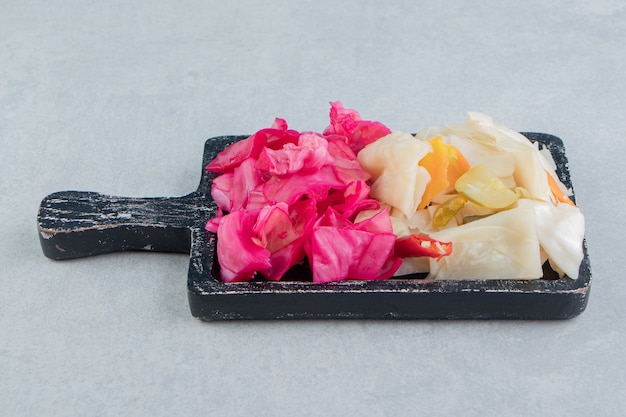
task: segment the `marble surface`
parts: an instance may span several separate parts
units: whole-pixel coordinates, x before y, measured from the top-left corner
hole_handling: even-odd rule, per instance
[[[167,1],[53,2],[33,1],[0,1],[0,240],[0,416],[170,415],[339,416],[491,415],[622,416],[626,414],[625,260],[622,243],[626,223],[623,160],[626,149],[626,72],[626,3],[619,0],[584,1],[382,2],[363,1],[269,2]],[[364,116],[410,132],[429,125],[463,121],[466,111],[481,111],[513,129],[552,133],[564,139],[578,202],[587,219],[587,236],[594,279],[587,311],[573,320],[545,322],[469,321],[319,321],[202,323],[189,315],[186,288],[187,256],[174,254],[124,253],[60,262],[48,260],[41,253],[35,223],[38,204],[45,195],[59,190],[86,190],[124,196],[179,196],[195,190],[199,181],[204,140],[217,135],[250,133],[283,116],[297,130],[320,130],[327,124],[327,102],[338,99]]]

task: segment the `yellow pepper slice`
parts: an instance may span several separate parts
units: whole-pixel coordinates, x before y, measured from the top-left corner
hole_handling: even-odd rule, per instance
[[[458,195],[449,199],[439,206],[435,212],[433,218],[433,227],[444,227],[449,223],[451,219],[455,217],[457,213],[461,210],[467,201],[467,198],[461,195]]]
[[[455,185],[456,190],[470,200],[485,207],[493,209],[502,209],[510,206],[518,200],[519,195],[509,189],[486,165],[476,165],[469,170],[458,179]]]
[[[460,152],[452,145],[447,144],[443,142],[441,137],[439,136],[428,140],[434,150],[421,159],[419,164],[429,172],[431,179],[425,190],[420,203],[417,209],[422,209],[430,204],[432,198],[448,188],[452,184],[454,184],[459,177],[469,169],[469,164]]]
[[[470,169],[470,165],[461,152],[457,148],[452,145],[446,145],[448,152],[449,163],[447,171],[447,174],[449,185],[454,185],[458,179],[460,177],[466,172]]]

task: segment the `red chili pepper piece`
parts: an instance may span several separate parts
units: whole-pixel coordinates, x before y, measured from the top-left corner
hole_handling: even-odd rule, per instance
[[[437,259],[438,262],[443,257],[451,254],[452,248],[452,242],[442,242],[431,238],[423,234],[414,234],[412,235],[396,239],[394,247],[394,254],[400,258],[415,257],[420,257],[425,256]]]

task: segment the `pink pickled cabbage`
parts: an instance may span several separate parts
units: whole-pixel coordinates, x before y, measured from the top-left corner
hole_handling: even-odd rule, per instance
[[[335,160],[330,154],[328,150],[328,142],[320,136],[314,133],[304,133],[299,136],[297,145],[290,143],[285,144],[282,148],[276,150],[268,148],[264,148],[261,152],[258,159],[257,168],[268,173],[278,175],[286,175],[301,171],[308,172],[313,172],[327,165],[331,164]]]
[[[345,138],[347,143],[354,152],[356,154],[367,145],[384,136],[392,132],[386,126],[379,122],[362,120],[358,112],[344,108],[341,102],[331,102],[330,119],[330,124],[323,132],[324,136],[332,136],[336,135]]]
[[[279,203],[273,206],[267,206],[261,210],[253,229],[259,244],[270,252],[269,260],[270,268],[260,272],[268,279],[278,281],[291,267],[302,260],[305,254],[304,249],[305,244],[311,232],[313,224],[316,218],[316,209],[313,200],[301,200],[290,207],[285,203]]]
[[[230,171],[249,158],[257,159],[264,148],[279,149],[288,143],[296,144],[299,137],[299,133],[293,130],[289,130],[285,119],[276,118],[274,124],[269,128],[260,130],[253,135],[246,139],[235,143],[228,147],[228,152],[222,152],[206,166],[207,170],[218,173],[222,173]]]
[[[320,224],[314,228],[310,242],[306,245],[306,250],[313,275],[314,282],[327,282],[344,280],[348,278],[366,280],[380,280],[390,278],[400,266],[402,260],[393,254],[393,249],[396,239],[387,210],[382,211],[373,217],[358,223],[350,223],[343,217],[329,208],[327,214],[321,219]]]
[[[331,124],[322,134],[290,130],[283,119],[276,119],[271,128],[260,130],[248,138],[229,146],[207,165],[208,170],[221,174],[213,180],[211,194],[218,207],[218,215],[207,222],[206,230],[217,233],[217,252],[221,278],[224,282],[247,281],[259,274],[270,280],[279,280],[293,266],[308,258],[315,283],[354,279],[370,280],[391,278],[402,262],[394,253],[395,238],[387,209],[361,222],[353,222],[359,211],[380,208],[379,203],[370,197],[369,174],[361,166],[355,154],[366,145],[390,132],[382,123],[361,120],[357,112],[346,109],[338,102],[331,104]]]
[[[225,282],[244,281],[250,280],[257,271],[265,272],[271,269],[270,258],[271,252],[257,243],[253,228],[260,210],[240,210],[221,217],[217,230],[218,236],[226,237],[217,241],[217,249],[220,266],[221,279]]]

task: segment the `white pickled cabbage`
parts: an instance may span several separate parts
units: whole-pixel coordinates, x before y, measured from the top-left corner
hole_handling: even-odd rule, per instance
[[[563,203],[555,204],[528,200],[534,205],[536,216],[537,235],[542,248],[548,256],[551,267],[562,276],[564,274],[573,279],[578,278],[580,265],[583,258],[583,250],[582,243],[584,236],[585,220],[578,207]]]
[[[489,117],[481,113],[469,112],[466,126],[450,126],[442,130],[449,135],[448,141],[458,148],[472,166],[480,164],[487,166],[506,184],[512,187],[514,182],[515,186],[525,188],[533,198],[545,201],[550,201],[551,193],[544,169],[549,165],[539,151],[537,145],[530,142],[525,136],[506,127],[498,125]]]
[[[497,213],[483,219],[474,221],[457,227],[447,228],[432,234],[431,238],[452,243],[453,249],[451,254],[438,260],[430,259],[430,278],[458,280],[463,279],[535,279],[543,276],[540,252],[540,247],[535,224],[535,210],[530,200],[519,200],[516,208]]]
[[[361,164],[372,176],[371,195],[376,199],[391,206],[399,209],[409,218],[417,208],[427,185],[430,180],[430,175],[426,169],[418,165],[420,160],[427,154],[433,151],[429,142],[417,139],[408,133],[400,132],[392,132],[392,133],[368,145],[358,153],[358,159]]]
[[[411,274],[420,273],[428,273],[430,270],[430,258],[426,257],[412,257],[408,258],[403,258],[402,263],[400,267],[393,276],[397,277]]]
[[[511,153],[493,148],[470,138],[455,135],[451,135],[449,139],[451,144],[457,148],[466,159],[471,166],[482,165],[486,166],[497,176],[501,179],[507,178],[512,180],[515,167],[515,158]]]
[[[547,177],[546,172],[543,167],[538,150],[533,151],[517,152],[514,154],[516,158],[516,166],[514,176],[517,186],[526,189],[532,198],[544,201],[550,201],[552,196]]]
[[[470,129],[483,134],[482,138],[486,138],[488,142],[492,143],[499,149],[505,150],[513,152],[521,150],[532,150],[534,146],[525,136],[506,127],[495,124],[491,118],[481,113],[475,112],[468,112],[467,124]]]
[[[415,137],[404,133],[396,132],[370,145],[357,156],[364,167],[375,176],[371,195],[389,206],[394,232],[400,237],[422,232],[435,239],[453,242],[452,254],[437,261],[420,258],[406,258],[396,275],[430,271],[431,279],[536,279],[544,275],[541,267],[547,259],[557,273],[576,279],[583,255],[584,219],[578,208],[568,204],[558,203],[550,188],[548,174],[555,180],[556,184],[566,196],[572,194],[558,179],[551,154],[519,133],[495,123],[488,116],[478,113],[469,113],[465,124],[421,129]],[[469,201],[445,227],[434,227],[432,220],[437,207],[455,195],[454,186],[433,197],[429,206],[421,210],[416,210],[430,177],[428,173],[420,170],[418,163],[432,148],[427,140],[440,135],[444,143],[454,145],[472,167],[483,165],[489,168],[519,199],[512,209],[501,211],[487,208]],[[463,224],[467,219],[486,217]]]

